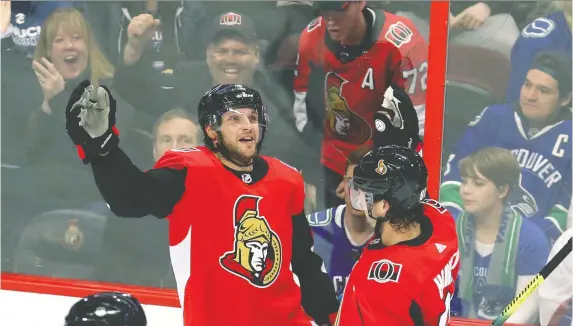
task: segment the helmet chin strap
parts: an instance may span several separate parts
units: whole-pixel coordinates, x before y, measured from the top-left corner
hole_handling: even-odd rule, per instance
[[[253,164],[253,159],[251,159],[251,162],[246,164],[244,163],[240,163],[233,159],[231,154],[230,152],[224,144],[223,140],[223,136],[221,132],[217,131],[220,140],[219,144],[214,147],[228,160],[234,164],[241,167],[251,167]],[[255,156],[258,155],[258,150],[255,155]]]

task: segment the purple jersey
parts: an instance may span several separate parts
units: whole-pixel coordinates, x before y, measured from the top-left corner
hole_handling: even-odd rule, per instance
[[[314,234],[314,252],[318,254],[323,260],[327,271],[333,282],[336,292],[339,297],[343,292],[348,277],[355,263],[358,259],[362,251],[363,245],[354,245],[348,238],[344,224],[344,216],[346,209],[345,204],[322,211],[308,214],[307,218]]]

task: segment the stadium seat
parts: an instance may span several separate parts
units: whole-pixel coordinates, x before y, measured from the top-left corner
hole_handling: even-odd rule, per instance
[[[502,101],[505,95],[510,69],[510,61],[501,53],[474,46],[451,45],[448,53],[445,110],[444,125],[443,158],[447,158],[452,147],[463,134],[469,122],[473,120],[485,107]]]

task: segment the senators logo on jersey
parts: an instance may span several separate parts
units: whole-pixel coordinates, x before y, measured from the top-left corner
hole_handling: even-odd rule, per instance
[[[248,281],[254,286],[263,288],[271,285],[276,279],[280,271],[281,259],[281,254],[282,250],[280,240],[277,235],[270,227],[265,217],[260,215],[259,208],[259,203],[263,198],[258,196],[242,195],[236,201],[233,215],[235,226],[235,239],[234,250],[226,253],[220,258],[220,264],[227,271]]]
[[[343,94],[343,85],[349,82],[334,72],[330,72],[326,74],[325,99],[327,110],[327,116],[325,130],[337,138],[346,142],[354,144],[362,144],[370,139],[371,133],[370,126],[363,118],[351,111]]]
[[[373,280],[379,283],[395,282],[396,283],[398,282],[402,269],[402,264],[398,264],[386,259],[381,259],[383,260],[376,261],[372,264],[368,273],[367,280]]]

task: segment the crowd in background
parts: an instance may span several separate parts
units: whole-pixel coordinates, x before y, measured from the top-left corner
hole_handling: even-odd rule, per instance
[[[301,170],[307,184],[307,213],[345,203],[336,191],[345,173],[329,163],[325,146],[342,153],[370,140],[366,135],[359,141],[345,133],[355,116],[340,94],[323,88],[329,71],[310,72],[304,91],[305,121],[300,126],[299,58],[314,50],[299,43],[302,32],[316,27],[319,13],[311,1],[107,1],[0,1],[1,62],[2,271],[169,288],[176,287],[168,256],[167,221],[152,218],[122,219],[113,216],[99,195],[89,167],[82,165],[66,136],[63,111],[71,92],[82,79],[96,79],[110,88],[118,102],[117,122],[122,146],[137,167],[149,168],[169,149],[202,145],[202,137],[196,119],[196,107],[201,96],[214,84],[242,83],[260,91],[271,118],[261,154],[276,157]],[[572,149],[571,102],[571,1],[537,2],[451,2],[440,199],[456,218],[461,254],[461,272],[451,313],[464,318],[493,319],[538,272],[571,234]],[[415,72],[402,71],[418,113],[420,138],[430,126],[425,125],[425,93],[415,92],[416,83],[425,91],[430,1],[368,1],[368,7],[395,14],[412,26],[423,47],[405,56],[419,61]],[[531,325],[551,325],[556,311],[571,311],[571,294],[551,290],[549,283],[533,294],[511,321]],[[413,36],[397,28],[393,41]],[[337,142],[328,142],[328,132],[339,133]],[[573,278],[565,269],[563,278]]]

